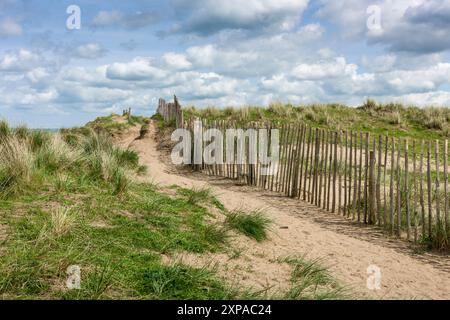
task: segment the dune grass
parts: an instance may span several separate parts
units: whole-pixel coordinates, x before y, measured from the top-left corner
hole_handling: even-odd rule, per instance
[[[183,108],[185,120],[196,117],[219,120],[227,120],[246,123],[250,121],[271,121],[284,122],[301,121],[311,126],[339,130],[343,129],[381,134],[399,138],[431,139],[446,138],[450,137],[450,109],[442,107],[428,107],[422,108],[394,103],[381,104],[369,99],[362,106],[355,108],[339,104],[323,104],[297,105],[278,103],[273,103],[266,107],[250,106],[238,108],[218,108],[210,107],[203,109],[193,107]]]
[[[328,268],[323,265],[320,259],[311,260],[306,258],[305,256],[301,256],[297,257],[289,257],[281,260],[282,262],[287,263],[292,266],[291,281],[291,289],[284,295],[283,299],[298,300],[336,300],[347,299],[350,297],[349,290],[341,286],[331,275]]]
[[[256,241],[260,242],[267,239],[267,231],[271,224],[271,220],[266,217],[262,212],[258,211],[254,211],[249,213],[241,211],[234,211],[227,214],[226,218],[226,222],[228,226],[236,231],[256,240]]]

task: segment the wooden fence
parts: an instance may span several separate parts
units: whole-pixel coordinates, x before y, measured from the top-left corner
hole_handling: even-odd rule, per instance
[[[157,113],[161,115],[165,121],[169,122],[174,121],[177,128],[181,127],[183,123],[183,113],[180,105],[176,96],[174,96],[174,102],[172,103],[166,103],[165,99],[160,98],[158,104]]]
[[[448,141],[420,141],[403,139],[352,131],[335,131],[313,127],[300,123],[283,124],[273,123],[247,123],[245,128],[240,125],[241,129],[270,129],[276,128],[280,130],[280,160],[278,173],[270,176],[261,174],[263,167],[259,164],[250,164],[247,155],[243,164],[236,163],[236,150],[231,160],[223,164],[205,165],[193,165],[196,170],[200,170],[208,174],[237,180],[242,183],[281,193],[287,196],[309,202],[323,209],[362,223],[376,225],[384,228],[392,234],[415,241],[436,239],[440,237],[448,240],[449,222],[448,181]],[[210,121],[202,120],[203,131],[213,128],[221,130],[224,135],[227,128],[236,128],[238,124],[222,121]],[[184,127],[194,132],[194,121],[184,122]],[[225,137],[223,143],[224,151],[227,147]]]

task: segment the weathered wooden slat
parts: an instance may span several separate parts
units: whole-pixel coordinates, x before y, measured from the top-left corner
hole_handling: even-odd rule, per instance
[[[407,236],[407,240],[411,240],[411,227],[410,206],[410,201],[409,196],[410,198],[409,179],[409,146],[408,139],[405,139],[405,171],[404,176],[405,180],[404,187],[405,200],[406,220]]]
[[[425,209],[424,190],[423,182],[424,164],[424,149],[425,147],[423,139],[421,142],[420,151],[420,167],[419,171],[420,177],[419,175],[420,187],[419,185],[420,191],[420,199],[421,213],[421,217],[422,235],[425,236],[426,234],[426,213]]]
[[[382,142],[383,144],[382,136],[379,136],[378,143],[378,156],[377,169],[376,190],[376,200],[377,214],[377,218],[378,226],[382,226],[382,214],[381,209],[382,211],[381,198],[381,189],[382,167]]]
[[[333,165],[333,184],[332,205],[332,214],[336,212],[337,189],[336,191],[337,185],[337,180],[338,160],[338,154],[337,150],[338,144],[338,132],[334,132],[334,143],[333,141],[334,146]]]
[[[431,143],[432,142],[428,141],[427,148],[427,192],[428,198],[427,196],[428,210],[428,235],[431,239],[432,235],[432,189],[431,184],[432,186],[431,179]]]
[[[450,224],[449,217],[448,188],[448,142],[447,138],[444,142],[444,149],[443,154],[444,164],[444,219],[445,231],[448,232],[450,227],[449,222]]]
[[[399,139],[397,146],[398,147],[397,154],[397,182],[396,186],[397,204],[397,227],[396,232],[397,230],[397,236],[400,237],[401,233],[401,203],[401,151],[401,142]]]
[[[441,222],[440,205],[441,207],[440,198],[440,171],[439,144],[439,140],[436,140],[435,145],[435,159],[436,173],[435,186],[435,190],[436,206],[435,204],[436,210],[436,232],[441,232],[441,228],[442,226]]]

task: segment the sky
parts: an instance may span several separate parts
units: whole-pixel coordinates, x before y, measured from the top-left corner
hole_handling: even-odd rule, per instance
[[[301,104],[334,102],[357,106],[370,97],[382,102],[399,102],[421,106],[433,105],[450,106],[450,0],[210,0],[117,0],[99,1],[77,0],[0,0],[0,119],[35,128],[54,128],[78,126],[99,116],[121,111],[130,107],[135,114],[151,115],[155,111],[159,97],[170,99],[175,93],[183,106],[224,106],[268,105],[273,102]]]

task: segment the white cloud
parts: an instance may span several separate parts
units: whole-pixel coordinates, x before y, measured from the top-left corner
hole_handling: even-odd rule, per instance
[[[407,104],[411,105],[434,106],[450,106],[450,92],[446,91],[433,91],[435,92],[417,93],[400,96],[392,96],[384,97],[383,100],[391,102],[392,101],[398,101]]]
[[[241,51],[230,49],[225,50],[217,48],[215,45],[205,45],[203,46],[197,46],[188,48],[186,52],[189,60],[196,66],[202,68],[209,68],[217,66],[218,68],[231,70],[231,69],[244,67],[249,63],[256,61],[258,58],[258,54],[251,51]]]
[[[42,62],[38,55],[26,49],[20,49],[18,51],[6,54],[0,60],[0,71],[9,71],[16,72],[21,71],[28,70],[32,68],[40,62]]]
[[[344,57],[338,57],[331,61],[325,61],[317,63],[311,64],[300,64],[295,67],[292,72],[292,75],[298,79],[305,80],[318,80],[332,78],[342,77],[354,75],[356,72],[358,67],[354,64],[347,64]]]
[[[138,57],[127,63],[114,63],[107,68],[106,73],[108,78],[114,80],[138,81],[147,80],[162,79],[168,74],[164,70],[154,67],[151,63],[151,58]]]
[[[363,56],[362,61],[362,65],[369,69],[370,71],[377,72],[382,72],[391,71],[397,61],[397,56],[394,54],[386,54],[388,55],[384,55],[372,57]]]
[[[192,67],[192,63],[188,61],[185,55],[183,54],[178,54],[170,52],[165,54],[161,57],[164,63],[169,69],[178,70],[184,70],[188,69]]]
[[[26,75],[29,80],[33,83],[37,83],[50,76],[50,75],[45,68],[38,67],[38,68],[32,70],[28,72],[27,73]]]
[[[104,55],[105,53],[105,49],[98,43],[89,43],[78,46],[75,50],[75,56],[79,58],[86,59],[96,59]]]
[[[23,30],[21,25],[18,22],[11,18],[6,18],[0,21],[0,37],[5,36],[3,37],[10,36],[20,36],[23,34]]]

